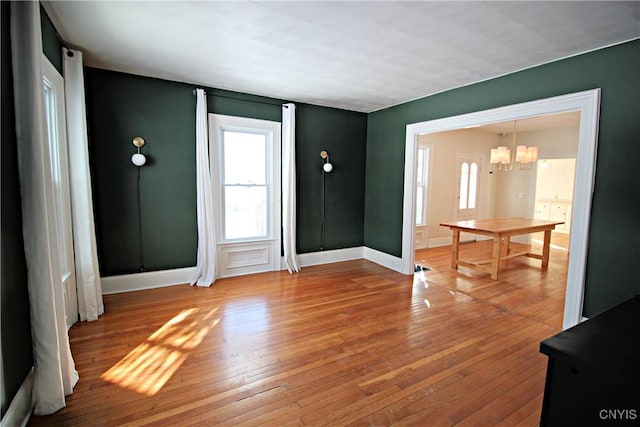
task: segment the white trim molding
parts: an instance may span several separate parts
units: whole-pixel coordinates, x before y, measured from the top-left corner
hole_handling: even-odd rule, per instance
[[[413,274],[414,266],[414,246],[416,157],[419,135],[485,125],[492,123],[526,118],[569,111],[579,111],[581,115],[572,214],[572,230],[570,242],[570,256],[568,272],[563,324],[563,330],[575,325],[582,321],[584,287],[592,195],[594,185],[598,132],[600,100],[600,88],[586,91],[507,106],[456,116],[406,125],[404,194],[402,240],[402,273]]]
[[[368,260],[395,271],[402,273],[402,259],[374,249],[366,247],[364,247],[364,258]]]
[[[302,254],[298,254],[297,256],[301,267],[305,267],[325,264],[348,261],[363,258],[364,249],[361,245],[360,247],[356,247],[332,250],[322,251]]]
[[[179,285],[188,284],[194,273],[196,267],[187,267],[177,269],[129,274],[114,276],[101,277],[103,295],[150,289]],[[400,273],[402,264],[401,259],[393,256],[367,247],[360,246],[356,247],[299,254],[298,259],[301,266],[305,267],[361,259],[365,259]]]
[[[32,367],[31,369],[11,402],[6,412],[0,421],[0,427],[22,427],[26,426],[31,416],[34,407],[32,398],[32,394],[34,382],[34,370]]]
[[[164,287],[185,284],[189,283],[195,272],[195,267],[186,267],[177,269],[157,271],[129,274],[114,276],[101,277],[103,295]]]

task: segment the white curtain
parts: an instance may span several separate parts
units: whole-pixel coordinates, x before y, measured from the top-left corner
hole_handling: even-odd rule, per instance
[[[57,248],[58,238],[53,216],[46,213],[52,212],[53,200],[53,188],[45,117],[44,94],[41,64],[42,49],[39,2],[11,2],[11,38],[15,99],[18,160],[21,189],[24,244],[27,263],[35,376],[33,396],[36,415],[50,414],[65,406],[65,395],[71,394],[78,379],[70,349],[64,314],[64,300]]]
[[[190,284],[207,287],[215,282],[217,270],[216,263],[216,240],[213,213],[213,207],[209,159],[209,151],[207,117],[207,104],[205,91],[201,89],[196,89],[196,181],[197,203],[198,245],[196,270]]]
[[[63,48],[63,65],[65,85],[66,115],[69,163],[75,267],[79,315],[81,321],[92,321],[97,319],[104,311],[96,245],[90,170],[89,165],[82,53],[72,49],[73,56],[67,55],[67,50]]]
[[[282,105],[282,188],[283,210],[282,214],[283,222],[283,237],[284,257],[285,265],[290,273],[297,272],[300,270],[297,260],[296,241],[296,176],[295,153],[295,104],[291,103]]]

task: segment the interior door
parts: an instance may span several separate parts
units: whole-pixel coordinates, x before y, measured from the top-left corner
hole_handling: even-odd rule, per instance
[[[469,155],[458,155],[457,162],[457,192],[456,221],[471,220],[477,219],[477,213],[479,181],[480,175],[481,158]],[[477,240],[477,235],[470,233],[460,233],[460,242],[468,242]]]

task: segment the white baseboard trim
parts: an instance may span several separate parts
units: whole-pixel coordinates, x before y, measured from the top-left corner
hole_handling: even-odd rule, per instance
[[[113,276],[101,277],[102,291],[103,295],[163,287],[189,283],[195,272],[195,267],[185,267],[185,268],[148,272]]]
[[[298,260],[301,267],[304,267],[317,265],[333,263],[359,259],[363,259],[363,246],[357,247],[340,249],[323,251],[301,254],[298,255]],[[282,263],[283,269],[286,269],[285,264],[283,259]]]
[[[450,237],[445,237],[433,238],[428,240],[428,248],[443,246],[451,245],[452,243],[452,237],[448,236]]]
[[[171,286],[189,283],[195,271],[195,266],[177,269],[112,276],[101,277],[102,293],[104,295]],[[361,259],[365,259],[401,273],[402,259],[367,247],[360,246],[356,247],[301,254],[298,255],[298,260],[301,267],[305,267]],[[285,270],[284,259],[281,264]]]
[[[29,372],[4,415],[0,421],[0,427],[23,427],[27,425],[33,411],[33,406],[32,395],[34,380],[34,369],[32,368]]]
[[[402,273],[402,259],[388,254],[371,248],[364,247],[364,258],[368,260],[395,271]]]

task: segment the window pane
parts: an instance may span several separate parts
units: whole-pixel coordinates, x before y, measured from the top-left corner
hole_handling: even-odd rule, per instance
[[[467,207],[468,190],[469,170],[469,165],[467,162],[463,162],[461,168],[460,184],[459,203],[459,209],[466,209]]]
[[[58,237],[58,249],[61,277],[63,281],[71,273],[72,265],[73,264],[68,255],[67,245],[71,245],[69,239],[72,232],[68,228],[65,219],[71,214],[65,210],[65,184],[62,174],[62,164],[60,140],[59,141],[56,101],[56,93],[45,83],[44,88],[46,122],[48,135],[51,175],[53,186],[53,205],[54,215]]]
[[[421,187],[417,187],[416,196],[416,225],[420,225],[423,224],[423,220],[424,196],[424,187],[419,186]]]
[[[468,205],[470,209],[474,209],[476,204],[476,196],[478,180],[478,166],[476,162],[472,163],[470,168],[469,185],[469,190]]]
[[[424,160],[425,150],[423,149],[418,149],[417,168],[417,172],[416,176],[417,178],[417,185],[419,186],[423,185],[424,175]]]
[[[266,155],[267,145],[266,136],[262,134],[224,131],[223,139],[224,143],[224,184],[241,184],[266,185]]]
[[[267,237],[268,232],[267,221],[268,217],[267,210],[267,186],[253,186],[249,187],[237,186],[225,186],[225,239],[235,239],[259,237]]]

